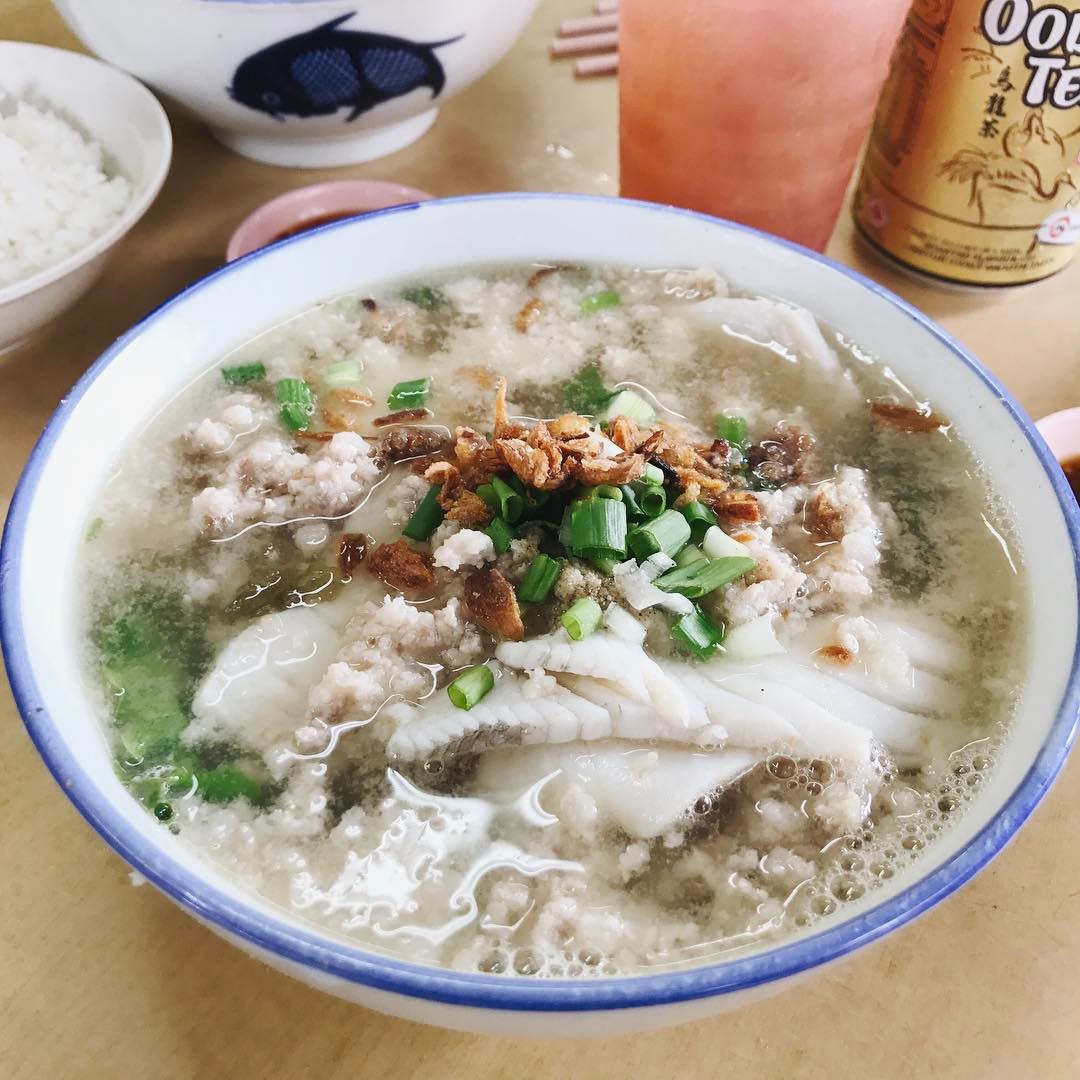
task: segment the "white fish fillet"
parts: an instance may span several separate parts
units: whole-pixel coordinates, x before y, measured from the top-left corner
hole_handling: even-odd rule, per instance
[[[868,729],[878,740],[891,749],[904,753],[914,753],[927,750],[928,729],[926,717],[906,711],[831,676],[793,661],[771,660],[758,666],[756,671],[803,695],[843,722]]]
[[[713,681],[692,668],[682,674],[680,681],[686,691],[700,701],[713,724],[723,725],[728,734],[727,746],[766,750],[793,749],[799,744],[799,734],[795,727],[776,711],[754,701],[750,701]]]
[[[684,310],[689,318],[718,329],[728,328],[737,335],[747,337],[766,346],[779,346],[812,369],[814,374],[835,378],[839,387],[841,370],[836,354],[826,341],[813,315],[805,309],[763,298],[728,298],[714,297],[689,305]]]
[[[603,680],[563,674],[560,680],[576,694],[604,709],[611,718],[611,734],[616,738],[641,741],[662,740],[703,747],[719,747],[727,743],[727,731],[722,725],[711,723],[700,702],[692,693],[684,695],[691,714],[691,725],[687,727],[673,727],[660,716],[653,705],[640,702],[628,697],[621,692],[618,686]]]
[[[603,742],[589,745],[574,743],[565,746],[499,750],[484,757],[478,771],[479,790],[494,793],[511,793],[558,771],[580,783],[596,804],[600,816],[638,839],[649,839],[663,834],[678,824],[698,799],[734,784],[761,760],[761,755],[745,750],[724,750],[705,753],[682,748],[632,749],[623,744]]]
[[[793,752],[806,757],[838,757],[859,765],[867,766],[871,763],[872,737],[868,729],[842,721],[791,687],[757,672],[727,673],[717,666],[712,666],[707,675],[725,689],[776,712],[795,728],[799,739]]]
[[[479,751],[506,741],[523,744],[552,743],[606,738],[612,734],[612,720],[607,711],[561,687],[548,696],[527,698],[522,694],[523,681],[511,674],[504,674],[490,694],[468,711],[455,707],[443,693],[436,694],[428,706],[398,707],[391,713],[400,725],[387,743],[387,754],[393,760],[421,760],[447,752],[467,752],[474,748]]]
[[[209,738],[238,738],[261,749],[290,735],[305,715],[308,691],[324,673],[339,648],[342,630],[352,611],[352,604],[339,602],[291,608],[283,612],[266,615],[245,628],[224,646],[193,698],[193,719],[184,733],[190,743]]]
[[[659,714],[672,725],[686,727],[691,721],[685,698],[671,680],[645,652],[607,631],[597,632],[575,643],[561,630],[551,634],[521,642],[502,642],[496,649],[496,658],[507,666],[521,670],[540,668],[553,673],[567,673],[605,679],[618,684],[626,695],[640,702],[653,705]]]

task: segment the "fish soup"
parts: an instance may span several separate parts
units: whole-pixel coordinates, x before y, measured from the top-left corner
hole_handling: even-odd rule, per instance
[[[958,431],[887,365],[787,303],[740,294],[714,272],[536,265],[471,269],[332,300],[282,323],[223,359],[153,419],[120,459],[85,542],[87,667],[124,783],[167,830],[248,888],[325,931],[400,958],[513,977],[599,977],[694,965],[764,947],[833,919],[904,868],[966,811],[1007,732],[1025,670],[1025,576],[1008,517]]]

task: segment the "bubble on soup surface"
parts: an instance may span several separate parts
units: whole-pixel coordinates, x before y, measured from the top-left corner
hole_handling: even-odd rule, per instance
[[[477,966],[481,972],[491,974],[502,974],[507,970],[508,960],[507,956],[503,953],[499,952],[493,952],[486,955],[479,960]]]
[[[831,888],[832,894],[840,901],[852,901],[860,898],[865,893],[865,887],[855,878],[849,875],[845,875],[835,880]]]
[[[768,769],[771,774],[779,779],[791,779],[797,774],[797,767],[796,762],[792,758],[784,756],[774,756],[768,760]]]
[[[545,964],[539,954],[530,949],[520,949],[515,953],[513,962],[515,971],[521,975],[529,976],[540,974]]]

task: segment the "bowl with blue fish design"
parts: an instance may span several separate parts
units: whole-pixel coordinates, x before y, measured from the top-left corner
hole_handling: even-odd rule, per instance
[[[57,9],[88,48],[193,110],[222,142],[242,155],[272,164],[306,167],[337,166],[376,159],[411,144],[433,125],[442,102],[487,72],[509,49],[535,9],[537,0],[467,0],[449,5],[429,0],[386,0],[361,6],[354,0],[149,0],[135,5],[123,0],[55,0]]]

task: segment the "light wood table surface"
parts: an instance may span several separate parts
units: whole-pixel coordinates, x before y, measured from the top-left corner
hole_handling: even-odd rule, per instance
[[[3,690],[0,778],[0,1078],[407,1077],[468,1078],[616,1077],[679,1078],[1061,1078],[1080,1077],[1080,765],[1075,759],[1018,839],[974,883],[915,923],[792,992],[714,1020],[631,1038],[564,1043],[480,1038],[389,1019],[319,994],[257,964],[201,927],[149,887],[132,889],[125,868],[63,798],[27,739],[9,694]],[[261,166],[232,155],[172,107],[177,152],[171,175],[156,204],[128,238],[100,285],[46,332],[0,362],[0,492],[6,500],[41,426],[71,384],[120,331],[179,288],[219,264],[230,231],[246,213],[274,194],[323,178],[358,175],[391,179],[442,194],[511,189],[616,191],[616,87],[612,79],[575,84],[566,66],[549,63],[545,49],[558,20],[587,12],[589,0],[546,0],[514,52],[480,83],[446,105],[433,131],[417,145],[372,165],[321,173]],[[993,369],[1034,416],[1080,402],[1080,263],[1047,283],[990,297],[947,294],[911,284],[856,251],[845,216],[830,253],[874,276],[936,317]],[[0,36],[78,48],[45,0],[0,0]]]

